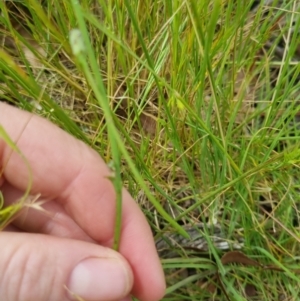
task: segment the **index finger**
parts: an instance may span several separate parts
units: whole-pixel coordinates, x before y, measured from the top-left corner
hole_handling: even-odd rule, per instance
[[[107,178],[110,174],[110,170],[96,152],[80,141],[72,137],[46,120],[4,104],[0,102],[0,122],[10,136],[14,140],[30,164],[32,171],[32,193],[39,193],[50,199],[55,199],[63,205],[65,209],[81,228],[92,238],[98,242],[107,245],[111,244],[113,236],[115,218],[115,193],[112,183]],[[120,252],[129,262],[133,270],[135,279],[134,294],[139,298],[146,301],[157,300],[161,297],[165,289],[164,278],[148,223],[137,205],[125,189],[123,194],[122,233],[120,244]],[[30,175],[23,160],[15,153],[11,153],[11,149],[0,139],[0,163],[4,168],[4,178],[17,188],[25,190],[28,184]]]

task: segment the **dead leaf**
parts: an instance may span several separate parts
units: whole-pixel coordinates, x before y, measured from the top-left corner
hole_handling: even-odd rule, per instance
[[[157,125],[157,123],[154,116],[151,115],[143,112],[140,116],[140,120],[142,125],[143,130],[148,134],[155,134]]]
[[[251,259],[245,255],[245,254],[239,251],[230,251],[223,255],[223,256],[221,259],[222,264],[225,265],[231,263],[236,263],[253,266],[258,266],[262,267],[262,265],[256,261]]]
[[[257,292],[256,287],[254,285],[250,284],[246,284],[245,289],[245,293],[247,297],[252,297],[256,296]]]

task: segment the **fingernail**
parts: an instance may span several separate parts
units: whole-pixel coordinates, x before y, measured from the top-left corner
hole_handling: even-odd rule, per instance
[[[121,299],[129,293],[131,282],[131,273],[122,261],[116,258],[88,258],[79,263],[73,270],[70,277],[68,288],[73,295],[89,300],[112,300]]]

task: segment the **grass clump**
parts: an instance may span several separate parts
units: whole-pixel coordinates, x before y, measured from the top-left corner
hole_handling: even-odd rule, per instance
[[[24,0],[1,3],[1,38],[3,47],[0,51],[0,79],[2,100],[49,118],[70,133],[89,144],[101,154],[108,163],[112,160],[117,172],[116,188],[120,187],[122,181],[141,206],[158,238],[166,231],[186,233],[186,225],[204,223],[203,234],[207,241],[209,251],[198,253],[180,252],[181,256],[163,260],[169,286],[165,300],[248,300],[283,300],[296,299],[299,294],[297,257],[299,252],[299,95],[299,65],[300,49],[298,34],[300,27],[300,8],[297,1],[236,1],[232,0],[202,1],[141,1],[83,0],[80,5],[76,2]],[[228,241],[234,241],[237,235],[243,238],[243,249],[236,253],[236,261],[225,262],[224,255],[213,243],[214,226],[218,226]],[[79,27],[84,43],[83,53],[74,53],[69,42],[69,32]],[[244,263],[243,267],[232,263]]]

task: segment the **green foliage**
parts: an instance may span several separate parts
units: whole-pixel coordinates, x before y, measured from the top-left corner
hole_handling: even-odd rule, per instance
[[[224,0],[182,1],[118,0],[46,1],[30,0],[21,2],[1,2],[0,35],[14,40],[14,48],[7,45],[0,52],[0,82],[3,100],[46,117],[73,135],[91,145],[113,168],[112,180],[118,193],[118,217],[121,213],[121,187],[123,183],[141,206],[157,236],[161,236],[167,229],[187,235],[181,224],[193,224],[199,221],[220,225],[232,241],[237,230],[244,238],[244,252],[264,262],[297,269],[297,264],[291,262],[299,252],[299,183],[299,82],[300,60],[298,34],[300,29],[299,4],[291,0],[267,2]],[[195,257],[184,254],[176,262],[163,261],[169,286],[165,300],[197,300],[211,297],[205,281],[211,275],[210,270],[219,271],[230,295],[235,300],[246,300],[243,281],[256,285],[257,297],[266,300],[278,300],[280,294],[294,298],[299,292],[295,275],[292,271],[278,274],[247,267],[224,268],[221,259],[222,255],[211,242],[212,233],[206,228],[205,234],[211,252],[195,263]],[[180,278],[174,271],[192,266],[196,268],[197,274]],[[120,218],[116,218],[115,249],[119,243]],[[28,49],[38,60],[29,59]],[[217,295],[215,300],[225,300],[226,296]],[[22,30],[30,33],[29,40]],[[257,281],[260,275],[266,281]]]

